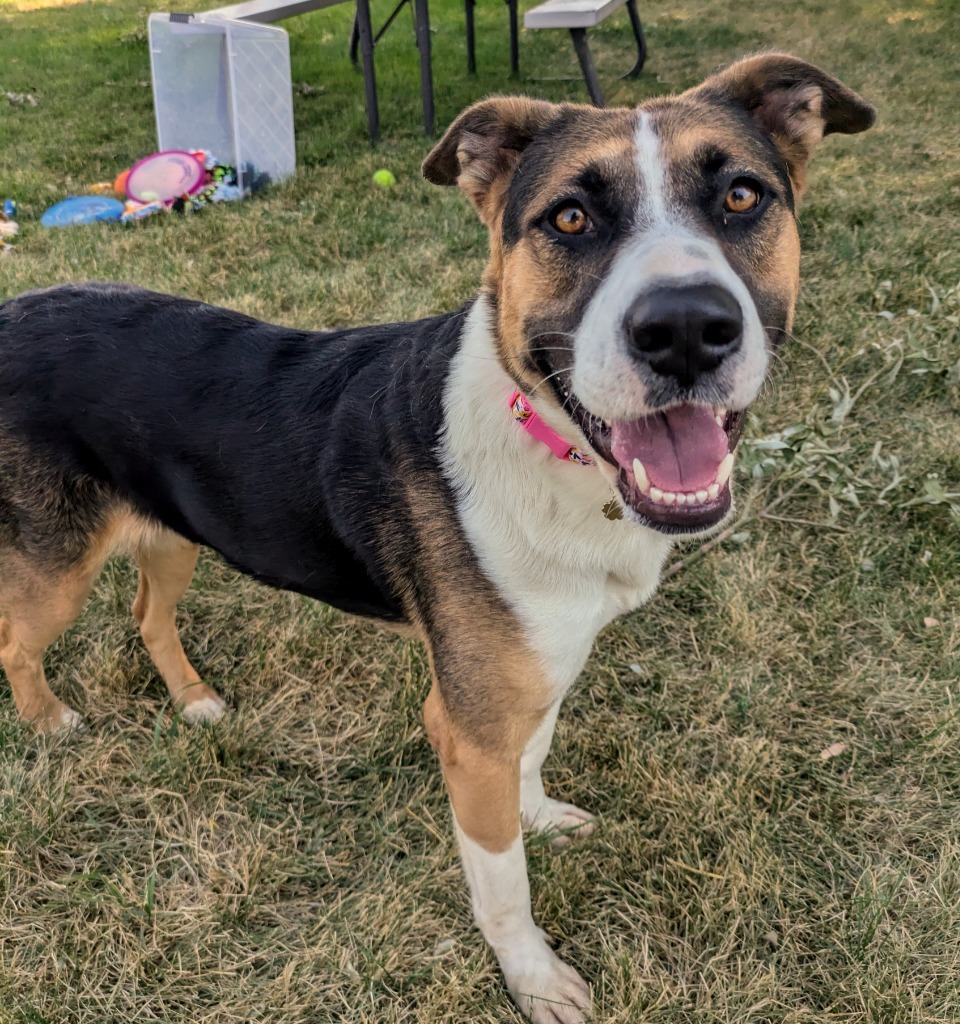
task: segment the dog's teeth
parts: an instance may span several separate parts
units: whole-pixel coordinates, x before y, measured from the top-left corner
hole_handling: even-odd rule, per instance
[[[696,491],[696,498],[699,503],[703,503],[707,501],[708,497],[708,491],[704,489]]]
[[[683,492],[676,492],[676,504],[679,506],[685,505],[687,501],[687,495]]]
[[[646,493],[650,491],[651,485],[646,471],[641,461],[635,458],[633,462],[633,469],[636,482],[638,487],[642,493]]]
[[[717,483],[712,483],[707,489],[707,494],[709,499],[713,500],[717,498],[720,490],[720,485]]]
[[[674,492],[668,492],[663,492],[662,502],[666,505],[673,505],[677,500],[677,494]]]
[[[715,420],[716,424],[721,427],[723,426],[724,420],[722,416],[718,415],[715,418]]]
[[[652,486],[649,492],[649,496],[654,502],[661,503],[664,497],[664,493],[659,487]]]
[[[730,477],[734,462],[734,455],[731,451],[724,458],[719,465],[716,477],[716,482],[718,486],[722,488],[726,484]]]

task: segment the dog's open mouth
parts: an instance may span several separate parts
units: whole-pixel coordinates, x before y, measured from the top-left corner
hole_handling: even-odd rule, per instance
[[[698,532],[715,526],[726,516],[731,506],[730,480],[737,446],[744,425],[745,413],[688,402],[633,421],[602,421],[588,413],[571,395],[566,403],[596,452],[618,469],[617,485],[623,502],[646,524],[665,532]]]

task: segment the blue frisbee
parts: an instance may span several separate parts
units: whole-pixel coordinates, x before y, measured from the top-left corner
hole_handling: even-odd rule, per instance
[[[53,206],[44,213],[40,223],[45,227],[62,227],[99,221],[118,221],[125,210],[124,203],[110,197],[92,196],[71,197]]]

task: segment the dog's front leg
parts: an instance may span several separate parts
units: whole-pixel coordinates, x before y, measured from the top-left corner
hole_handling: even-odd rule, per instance
[[[559,849],[591,834],[594,827],[594,818],[592,814],[574,805],[553,799],[546,795],[541,776],[541,770],[550,748],[561,702],[559,698],[548,710],[525,746],[520,764],[521,810],[522,825],[525,830],[544,833],[550,837],[552,847]]]
[[[467,736],[464,722],[450,713],[436,680],[423,710],[428,733],[439,756],[454,815],[455,826],[476,923],[494,951],[512,996],[534,1024],[578,1024],[588,1018],[591,1002],[589,988],[577,972],[554,954],[532,916],[529,885],[521,831],[520,799],[521,753],[539,723],[532,714],[518,715],[516,707],[506,708],[498,729],[490,730],[488,718],[482,737]]]

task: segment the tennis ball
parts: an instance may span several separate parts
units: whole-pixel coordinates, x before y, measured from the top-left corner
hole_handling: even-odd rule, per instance
[[[382,188],[389,188],[396,184],[396,179],[393,173],[387,169],[381,168],[376,171],[373,176],[373,180],[376,185]]]

